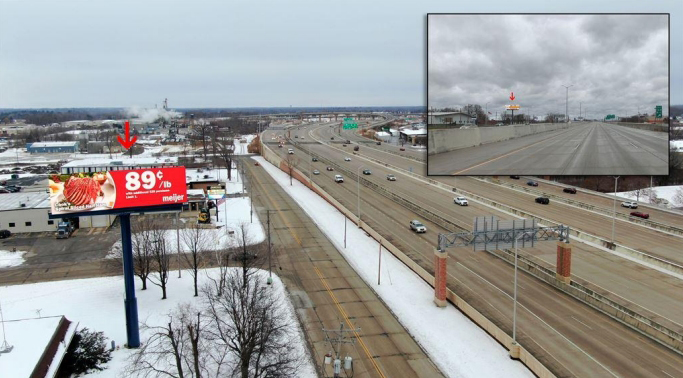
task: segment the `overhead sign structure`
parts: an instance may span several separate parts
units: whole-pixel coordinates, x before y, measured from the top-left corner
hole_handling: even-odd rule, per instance
[[[163,168],[107,171],[92,173],[77,173],[69,175],[53,175],[48,178],[50,206],[52,215],[58,215],[100,211],[110,211],[120,209],[182,204],[187,200],[186,178],[185,167],[167,167]]]
[[[356,129],[358,128],[358,124],[354,122],[353,123],[353,118],[344,118],[343,127],[344,130],[351,129]]]
[[[506,109],[509,110],[518,110],[520,109],[520,105],[506,105]]]
[[[604,118],[607,120],[611,119],[615,119],[616,118],[614,114],[609,114]]]

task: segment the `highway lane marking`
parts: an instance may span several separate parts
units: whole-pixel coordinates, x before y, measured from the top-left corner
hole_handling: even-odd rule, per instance
[[[576,321],[580,323],[591,330],[593,330],[593,328],[588,325],[575,317],[576,316],[571,315],[570,317]]]
[[[337,307],[340,313],[343,317],[348,326],[352,329],[354,328],[349,319],[347,314],[332,291],[318,268],[312,260],[311,263],[316,273]],[[370,360],[381,377],[386,378],[386,377],[379,367],[375,359],[371,354],[358,332],[354,331],[355,336],[365,352],[369,360]],[[301,241],[292,230],[288,223],[278,211],[278,215],[283,222],[288,226],[288,230],[290,233],[297,241],[301,246]],[[269,194],[265,190],[264,192],[270,203],[275,206],[275,202]],[[251,177],[256,180],[260,187],[264,188],[264,184],[254,175]]]
[[[663,373],[670,377],[675,378],[676,378],[676,377],[670,374],[663,370],[661,370]]]
[[[542,140],[529,145],[510,152],[500,156],[483,162],[462,170],[450,174],[453,175],[457,175],[468,171],[478,167],[482,165],[488,164],[495,161],[508,156],[524,150],[538,144],[546,142],[552,139],[563,135],[570,131],[573,131],[573,129],[569,129],[559,134]]]
[[[354,325],[349,320],[348,316],[325,279],[320,271],[314,263],[314,269],[320,280],[323,285],[332,299],[339,311],[343,317],[347,325],[350,329],[354,329]],[[386,377],[378,365],[377,362],[370,352],[368,348],[361,337],[358,332],[354,330],[353,333],[364,351],[367,357],[371,362],[381,377],[386,378]]]
[[[556,333],[571,345],[588,357],[593,361],[615,377],[619,377],[617,375],[604,365],[598,361],[592,356],[550,325],[537,315],[524,305],[518,301],[519,307],[524,309],[530,314]],[[498,290],[506,296],[511,299],[513,299],[513,297],[495,285],[467,267],[462,264],[458,262],[457,264],[461,266],[470,272]]]

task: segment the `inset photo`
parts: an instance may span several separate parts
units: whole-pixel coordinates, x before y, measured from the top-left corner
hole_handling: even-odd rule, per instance
[[[667,175],[669,170],[669,14],[429,14],[427,27],[428,123],[427,127],[428,175],[622,175]]]

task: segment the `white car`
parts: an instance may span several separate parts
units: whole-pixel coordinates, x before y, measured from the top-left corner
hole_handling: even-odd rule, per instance
[[[387,180],[392,181],[396,181],[396,179],[395,175],[391,174],[388,174],[387,176]]]
[[[424,233],[426,232],[426,228],[420,221],[416,220],[411,220],[410,223],[410,229],[416,232],[417,233]]]
[[[633,209],[637,209],[638,207],[638,206],[637,202],[633,202],[625,201],[627,202],[622,202],[621,205],[623,207],[625,207]]]
[[[288,150],[288,154],[294,154],[294,150],[291,148],[289,149]]]
[[[348,161],[346,162],[351,161],[351,158],[350,157],[346,157],[345,156],[344,161]]]
[[[466,198],[464,197],[457,197],[455,198],[454,199],[454,203],[459,205],[462,206],[468,206],[468,202]]]
[[[338,174],[336,175],[335,176],[335,182],[339,183],[343,183],[344,181],[343,176]]]

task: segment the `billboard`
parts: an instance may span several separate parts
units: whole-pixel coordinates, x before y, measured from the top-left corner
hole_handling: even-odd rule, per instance
[[[208,198],[211,199],[220,199],[225,197],[226,195],[226,190],[224,189],[209,189],[207,190],[208,194]]]
[[[49,188],[51,213],[55,215],[134,208],[165,205],[181,204],[187,200],[185,167],[166,167],[162,168],[106,171],[87,173],[76,173],[68,175],[51,175],[48,180]]]

